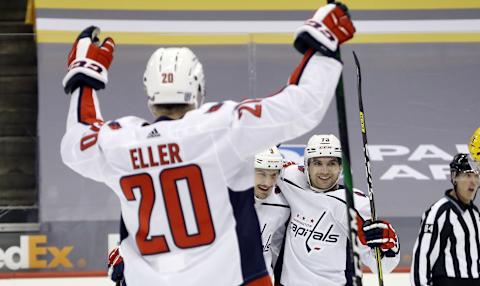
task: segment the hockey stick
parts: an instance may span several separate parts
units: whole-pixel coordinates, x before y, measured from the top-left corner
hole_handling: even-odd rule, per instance
[[[357,78],[358,97],[359,107],[359,114],[360,118],[361,128],[363,143],[363,148],[365,160],[365,166],[367,178],[368,188],[368,196],[370,204],[371,214],[371,219],[376,221],[376,212],[374,199],[373,186],[370,165],[370,161],[368,149],[368,143],[367,138],[365,118],[365,114],[363,106],[362,93],[362,82],[360,64],[355,52],[352,51],[355,62]],[[384,285],[383,280],[383,272],[381,260],[381,253],[379,247],[375,247],[375,256],[376,260],[379,285],[382,286]]]
[[[350,157],[347,124],[345,102],[344,96],[343,79],[341,75],[336,90],[336,99],[337,115],[342,153],[342,161],[344,180],[347,209],[348,227],[350,235],[349,245],[350,255],[352,259],[353,281],[353,285],[359,286],[362,285],[361,275],[360,260],[357,237],[358,237],[357,228],[356,213],[354,205],[353,192],[353,185],[350,164]],[[336,55],[340,56],[339,51]]]
[[[340,139],[342,151],[342,162],[344,178],[346,202],[347,208],[348,229],[350,235],[348,253],[352,260],[352,284],[355,286],[361,286],[362,284],[360,262],[357,237],[358,237],[357,230],[356,212],[354,207],[353,190],[353,185],[350,164],[350,156],[348,134],[346,112],[345,101],[344,96],[343,77],[341,73],[337,86],[335,94],[336,101],[337,115]],[[341,62],[340,46],[335,54],[335,58]],[[333,4],[335,0],[327,0],[327,4]]]

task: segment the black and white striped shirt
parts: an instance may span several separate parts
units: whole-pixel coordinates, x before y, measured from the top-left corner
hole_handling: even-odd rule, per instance
[[[480,217],[478,208],[473,203],[469,205],[465,205],[450,195],[451,190],[448,190],[443,197],[434,204],[423,214],[421,226],[417,240],[414,247],[414,251],[412,259],[411,280],[412,285],[432,285],[432,281],[445,278],[480,279],[480,241],[479,237]]]

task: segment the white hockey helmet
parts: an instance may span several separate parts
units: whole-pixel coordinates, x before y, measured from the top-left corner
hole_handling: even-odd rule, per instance
[[[311,158],[320,157],[335,157],[341,160],[342,156],[341,144],[339,140],[335,135],[331,134],[324,134],[320,135],[314,135],[309,139],[306,147],[304,153],[304,159],[305,173],[309,184],[312,189],[316,191],[325,191],[314,187],[311,182],[308,170],[308,163]],[[340,178],[340,174],[339,174],[335,184],[337,184]]]
[[[148,99],[149,108],[156,104],[193,104],[197,109],[203,102],[205,91],[205,82],[202,64],[198,60],[193,52],[187,48],[184,47],[180,48],[159,48],[152,54],[147,64],[143,79],[144,86]]]
[[[255,157],[254,168],[259,169],[264,169],[281,170],[283,166],[283,157],[282,155],[276,146],[273,146],[261,152],[256,154]]]

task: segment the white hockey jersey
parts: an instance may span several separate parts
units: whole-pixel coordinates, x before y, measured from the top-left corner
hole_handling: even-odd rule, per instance
[[[268,272],[273,278],[273,269],[281,249],[285,231],[285,226],[288,220],[290,213],[290,209],[286,201],[280,192],[273,191],[268,197],[262,200],[255,197],[255,207],[257,214],[259,220],[262,240],[263,253]]]
[[[302,167],[293,165],[285,168],[280,178],[279,186],[291,209],[291,216],[286,234],[285,248],[281,280],[281,284],[285,286],[321,285],[326,286],[351,285],[351,275],[349,256],[347,259],[347,242],[349,237],[344,189],[340,189],[323,193],[318,193],[310,190],[307,180]],[[355,189],[354,201],[356,210],[364,220],[370,218],[369,199],[360,191]],[[359,242],[360,260],[376,273],[376,263],[374,251]],[[382,261],[383,272],[387,273],[394,269],[400,260],[399,254],[392,258],[384,257]]]
[[[334,94],[342,66],[337,60],[309,52],[291,77],[289,85],[276,95],[262,99],[247,100],[240,103],[230,101],[206,104],[197,110],[190,111],[180,120],[161,120],[149,125],[142,118],[126,117],[103,124],[95,91],[88,87],[80,87],[72,93],[66,131],[61,144],[61,155],[64,163],[79,174],[108,185],[120,199],[122,215],[129,235],[121,244],[120,250],[125,262],[125,275],[128,286],[208,285],[212,286],[239,285],[271,285],[263,258],[259,224],[254,207],[253,191],[247,191],[254,180],[253,155],[272,145],[295,138],[314,128],[322,119]]]

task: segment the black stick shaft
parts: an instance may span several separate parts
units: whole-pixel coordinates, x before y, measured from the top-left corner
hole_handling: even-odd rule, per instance
[[[362,285],[361,275],[360,260],[357,237],[358,237],[357,228],[356,213],[354,205],[353,192],[353,183],[350,164],[350,155],[348,133],[346,113],[344,93],[343,82],[343,78],[341,75],[336,90],[336,99],[337,115],[340,139],[342,150],[342,162],[344,179],[347,210],[348,227],[350,235],[349,245],[350,257],[352,258],[353,280],[353,285],[359,286]],[[338,56],[341,56],[338,51]]]
[[[368,150],[368,144],[366,128],[365,115],[363,104],[362,91],[362,81],[360,64],[357,55],[353,50],[353,54],[355,62],[357,78],[358,97],[359,107],[359,113],[361,126],[361,130],[363,143],[363,147],[365,162],[365,167],[367,179],[368,187],[368,196],[370,204],[371,214],[372,221],[377,219],[376,213],[373,189],[373,182],[371,173],[369,153]],[[379,285],[382,286],[384,285],[383,278],[383,270],[381,260],[381,255],[380,248],[376,246],[375,251],[375,256],[376,260]]]

